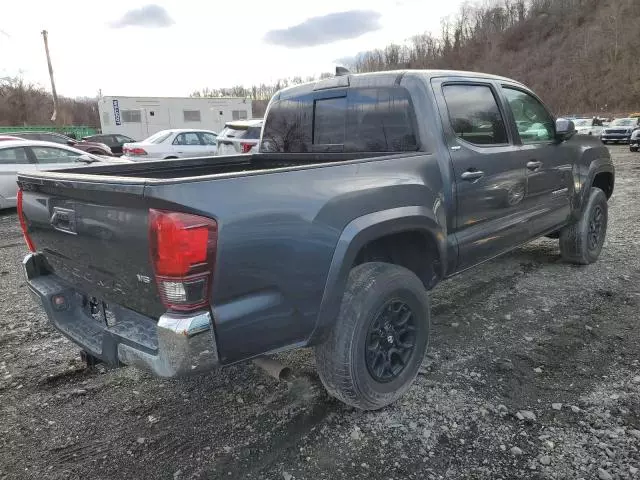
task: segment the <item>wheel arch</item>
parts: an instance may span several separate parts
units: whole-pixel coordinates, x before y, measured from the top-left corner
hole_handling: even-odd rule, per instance
[[[376,212],[359,217],[350,222],[343,230],[337,242],[326,280],[316,326],[309,339],[308,344],[316,344],[322,341],[336,320],[350,270],[361,260],[363,250],[385,238],[397,238],[404,235],[413,240],[422,238],[426,245],[420,246],[432,255],[434,278],[420,278],[428,289],[444,277],[447,261],[446,232],[442,225],[437,222],[433,211],[423,206],[405,206]]]
[[[578,173],[574,178],[575,182],[580,182],[580,189],[574,190],[575,194],[572,212],[572,216],[573,220],[578,220],[587,202],[591,188],[594,187],[602,188],[609,200],[613,192],[615,183],[615,169],[610,158],[597,158],[591,162],[587,172],[581,175]]]

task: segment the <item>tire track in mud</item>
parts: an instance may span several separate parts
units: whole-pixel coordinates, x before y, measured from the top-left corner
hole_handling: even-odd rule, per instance
[[[302,439],[327,420],[329,416],[341,408],[333,402],[320,401],[308,409],[288,419],[286,423],[272,433],[268,439],[262,439],[253,442],[243,448],[241,454],[237,457],[229,456],[223,457],[216,462],[215,468],[207,471],[207,478],[214,478],[238,480],[256,476],[267,472],[278,463],[284,463],[300,454],[297,447]]]
[[[111,449],[110,440],[103,438],[84,443],[75,443],[60,447],[56,447],[49,450],[48,461],[51,465],[55,467],[72,468],[77,465],[92,463],[97,460],[108,454]]]

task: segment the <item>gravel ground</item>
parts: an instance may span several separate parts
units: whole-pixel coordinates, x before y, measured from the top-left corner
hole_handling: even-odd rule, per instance
[[[314,373],[312,352],[298,351],[281,357],[295,369],[298,378],[290,383],[278,383],[248,364],[181,381],[160,380],[136,369],[84,369],[76,347],[49,327],[41,309],[28,293],[18,265],[25,252],[14,210],[0,214],[0,466],[0,479],[127,478],[326,479],[460,479],[617,479],[640,478],[640,392],[638,308],[640,301],[639,245],[640,241],[640,154],[629,154],[627,147],[612,147],[617,170],[616,189],[610,204],[609,236],[598,263],[584,268],[561,263],[556,240],[540,240],[499,259],[441,284],[432,294],[434,313],[431,349],[415,385],[400,402],[380,412],[366,413],[353,410],[327,397]]]

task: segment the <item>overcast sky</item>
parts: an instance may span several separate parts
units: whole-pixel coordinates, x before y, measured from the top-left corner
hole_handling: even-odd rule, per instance
[[[304,2],[293,0],[253,0],[214,2],[187,0],[146,1],[112,0],[105,2],[70,0],[55,2],[48,0],[15,1],[3,9],[0,18],[0,77],[21,73],[25,79],[50,88],[41,30],[47,29],[58,93],[68,96],[95,96],[99,88],[106,95],[186,96],[196,89],[268,82],[295,75],[306,76],[334,70],[336,59],[347,57],[372,48],[382,47],[392,41],[400,42],[414,34],[426,31],[439,32],[441,18],[456,12],[463,0],[328,0]]]

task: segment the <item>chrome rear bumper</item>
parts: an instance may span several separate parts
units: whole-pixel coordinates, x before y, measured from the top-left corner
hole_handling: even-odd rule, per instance
[[[162,315],[157,321],[121,306],[109,304],[108,308],[112,322],[99,322],[85,311],[86,296],[53,274],[43,271],[43,261],[38,253],[30,253],[23,259],[23,267],[30,290],[41,302],[51,323],[62,333],[92,355],[108,363],[116,365],[121,363],[147,369],[161,377],[177,377],[211,369],[219,363],[211,313],[206,311],[185,315],[169,313]],[[64,296],[64,308],[54,306],[53,297]]]

